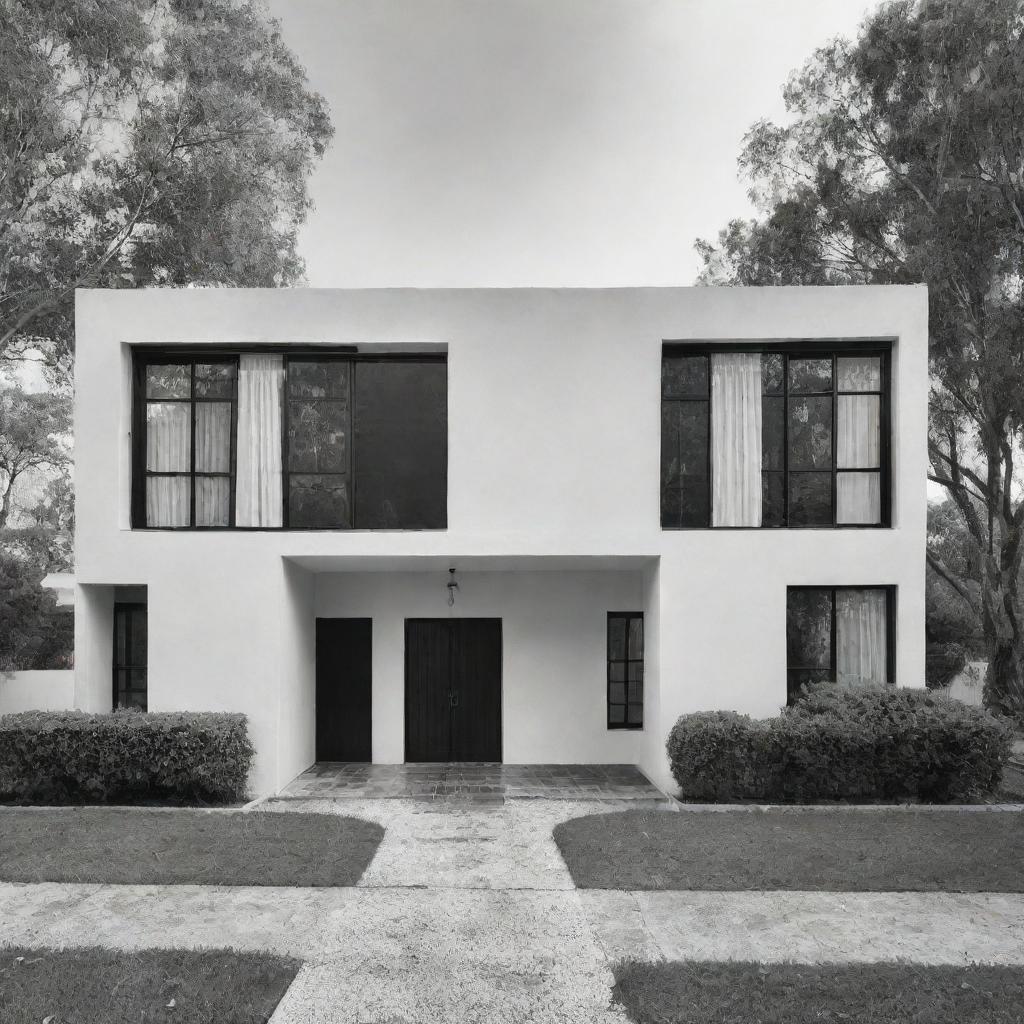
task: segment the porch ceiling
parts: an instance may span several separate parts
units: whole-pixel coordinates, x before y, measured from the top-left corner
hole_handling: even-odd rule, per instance
[[[509,556],[469,555],[453,553],[445,555],[399,555],[391,556],[369,555],[307,555],[283,556],[285,560],[313,573],[362,572],[434,572],[454,567],[461,571],[491,572],[506,571],[636,571],[645,569],[658,562],[658,555],[525,555]]]

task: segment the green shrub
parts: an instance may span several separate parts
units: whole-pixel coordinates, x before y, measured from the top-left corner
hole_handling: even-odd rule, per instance
[[[188,712],[163,713],[117,712],[105,714],[31,711],[0,717],[0,793],[23,803],[132,803],[136,802],[221,803],[243,800],[254,750],[247,736],[246,717],[240,714]]]
[[[667,745],[672,772],[684,800],[703,802],[745,801],[795,803],[830,801],[877,802],[916,801],[941,803],[970,801],[992,793],[998,787],[1013,735],[1007,723],[988,712],[924,690],[889,687],[855,691],[832,686],[810,690],[776,719],[758,720],[727,712],[706,712],[681,716],[671,731]]]

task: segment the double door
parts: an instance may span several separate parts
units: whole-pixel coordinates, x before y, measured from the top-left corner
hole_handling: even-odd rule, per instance
[[[406,619],[405,637],[405,761],[410,762],[447,762],[454,761],[501,762],[502,756],[501,699],[502,633],[500,619]]]

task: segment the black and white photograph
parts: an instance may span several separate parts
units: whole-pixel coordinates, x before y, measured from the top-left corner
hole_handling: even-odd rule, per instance
[[[0,0],[0,1024],[1021,1024],[1024,1020],[1024,0]]]

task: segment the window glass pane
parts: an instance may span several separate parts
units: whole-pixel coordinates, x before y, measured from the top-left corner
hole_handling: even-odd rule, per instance
[[[234,396],[236,368],[234,363],[197,363],[195,370],[195,393],[197,397],[221,397],[230,398]]]
[[[190,525],[191,482],[188,476],[151,477],[146,479],[146,525],[152,527],[185,527]]]
[[[878,468],[880,464],[880,397],[875,395],[839,395],[837,409],[837,468]]]
[[[829,672],[831,667],[832,593],[830,589],[791,589],[787,593],[787,668],[791,671],[795,669],[814,669]]]
[[[702,355],[695,356],[665,355],[662,362],[662,394],[663,398],[706,397],[709,392],[708,356]]]
[[[643,659],[643,617],[635,616],[628,619],[629,627],[629,648],[628,657],[635,659]]]
[[[837,476],[837,522],[844,525],[849,524],[878,525],[881,521],[880,473],[844,473],[840,472]]]
[[[641,678],[637,680],[633,680],[628,683],[628,699],[632,702],[642,702],[643,698],[643,682]]]
[[[887,592],[882,589],[837,589],[836,594],[836,679],[841,686],[866,687],[884,684],[887,680]]]
[[[832,505],[832,474],[828,472],[805,472],[789,474],[789,526],[833,526]]]
[[[114,657],[115,665],[125,665],[127,660],[128,631],[127,612],[123,609],[115,609],[115,646]]]
[[[625,706],[610,704],[608,710],[608,718],[610,724],[625,724]]]
[[[346,473],[349,465],[349,410],[347,401],[327,400],[291,400],[288,404],[288,469],[293,472]]]
[[[145,691],[127,691],[122,700],[121,707],[126,708],[130,708],[145,712],[147,709],[147,697]]]
[[[147,662],[147,613],[145,608],[140,609],[133,609],[128,616],[128,631],[129,635],[131,664],[135,666],[145,666]]]
[[[881,390],[881,361],[879,356],[838,356],[837,361],[837,386],[839,391],[876,391]]]
[[[631,661],[628,663],[627,674],[628,681],[629,680],[635,681],[643,679],[643,661]]]
[[[693,527],[707,526],[710,521],[710,506],[709,483],[707,476],[685,476],[681,482],[680,501],[680,521],[678,525]]]
[[[832,389],[832,358],[798,359],[791,358],[789,362],[789,388],[791,393],[806,393],[828,391]]]
[[[607,621],[608,641],[607,647],[608,651],[607,656],[609,660],[626,658],[626,619],[621,616],[609,616]]]
[[[710,521],[710,501],[708,477],[709,403],[703,401],[663,402],[662,415],[662,522],[664,526],[707,526]]]
[[[642,705],[636,704],[630,704],[628,708],[627,722],[631,725],[642,725],[643,719],[643,710]]]
[[[762,370],[762,390],[765,395],[782,395],[784,391],[784,357],[778,353],[764,353],[761,358]]]
[[[789,432],[789,469],[826,469],[832,467],[832,399],[828,397],[790,399]]]
[[[221,472],[226,473],[230,471],[230,455],[232,403],[214,402],[202,402],[195,405],[195,439],[196,449],[195,468],[197,472]]]
[[[191,395],[191,368],[189,363],[177,364],[150,365],[146,367],[146,398],[182,398],[189,399]]]
[[[762,470],[782,470],[784,466],[785,424],[785,398],[763,398],[762,403]]]
[[[679,438],[679,448],[678,452],[680,476],[692,476],[703,477],[707,476],[709,431],[709,402],[680,402],[678,406]]]
[[[787,673],[787,703],[792,704],[799,694],[801,689],[806,685],[830,682],[832,674],[829,669],[823,670],[793,670]]]
[[[780,472],[762,473],[762,527],[769,527],[783,526],[785,522],[784,491],[784,474]]]
[[[289,503],[289,523],[292,527],[305,528],[323,528],[328,529],[349,528],[351,524],[348,487],[345,477],[334,475],[294,475],[290,475]]]
[[[356,490],[355,526],[362,529],[383,528],[424,529],[445,527],[447,520],[447,365],[441,361],[417,362],[360,362],[355,368],[354,459]]]
[[[146,446],[147,450],[146,469],[157,472],[188,472],[191,467],[191,407],[190,403],[161,402],[147,404]]]
[[[625,683],[619,682],[612,682],[609,686],[609,699],[611,703],[617,703],[621,704],[626,702],[626,687]]]
[[[349,384],[350,362],[342,360],[331,360],[309,361],[289,359],[287,366],[288,392],[290,396],[300,398],[349,398]]]
[[[609,674],[609,679],[617,682],[626,680],[626,663],[623,661],[611,661],[608,668]]]
[[[230,517],[230,480],[229,476],[217,477],[203,477],[197,476],[195,480],[196,497],[195,518],[195,525],[201,527],[225,527],[229,525]]]

